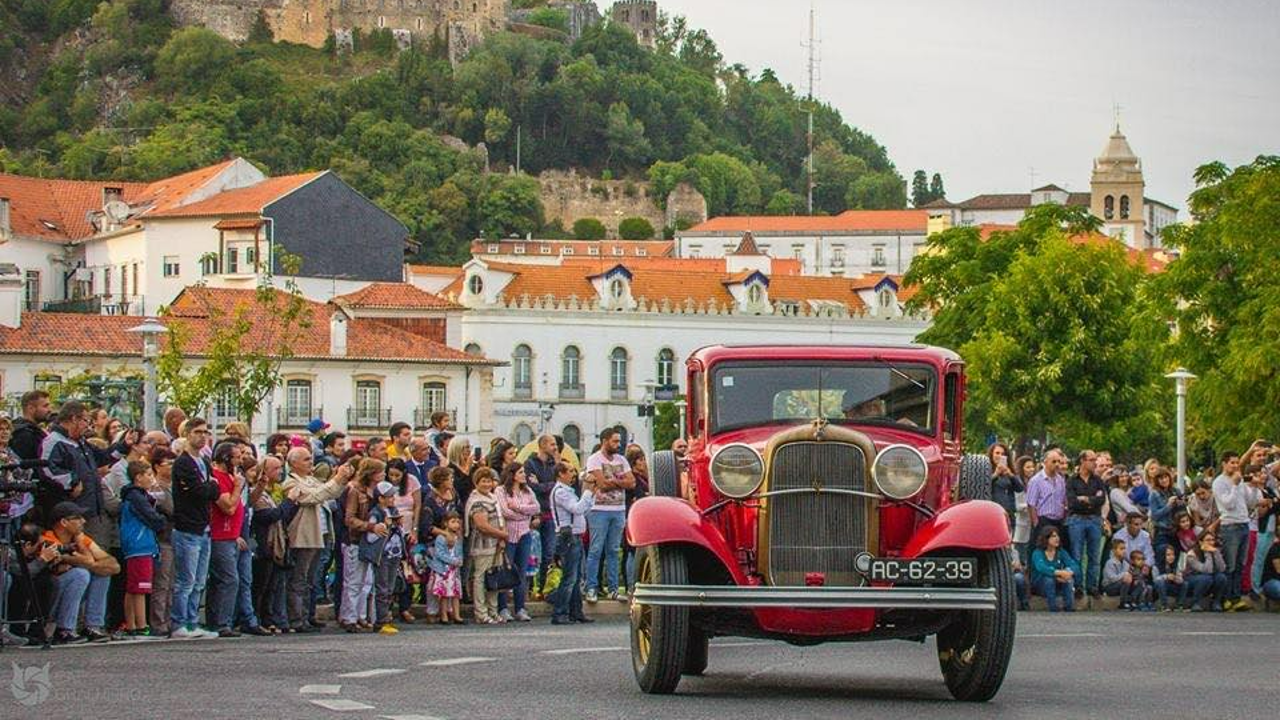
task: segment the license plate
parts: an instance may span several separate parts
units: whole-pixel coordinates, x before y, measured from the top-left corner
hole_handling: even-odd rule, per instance
[[[928,584],[961,585],[972,584],[977,578],[977,558],[949,557],[903,559],[866,557],[867,569],[863,572],[872,582],[886,582],[898,584]]]

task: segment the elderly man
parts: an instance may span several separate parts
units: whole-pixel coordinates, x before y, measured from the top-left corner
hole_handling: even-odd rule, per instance
[[[325,524],[321,509],[322,504],[339,497],[352,472],[350,464],[340,465],[326,483],[312,475],[314,464],[310,450],[304,447],[293,447],[285,457],[289,467],[289,475],[283,487],[287,498],[298,504],[297,512],[287,530],[293,559],[293,567],[288,585],[287,602],[288,621],[293,631],[299,633],[311,632],[315,629],[309,624],[307,600],[320,551],[325,545]]]
[[[1066,466],[1066,457],[1062,451],[1055,448],[1047,452],[1044,461],[1044,468],[1033,476],[1027,484],[1027,499],[1030,521],[1033,527],[1032,537],[1038,537],[1043,527],[1050,526],[1057,528],[1061,537],[1066,537],[1064,525],[1067,498],[1066,479],[1063,473]]]
[[[81,403],[73,400],[64,402],[41,445],[40,457],[47,461],[48,465],[44,470],[46,483],[41,486],[40,503],[45,518],[50,518],[53,506],[62,501],[73,500],[82,507],[84,520],[89,527],[103,527],[110,524],[105,514],[100,478],[97,473],[95,457],[86,441],[90,426],[89,410]]]

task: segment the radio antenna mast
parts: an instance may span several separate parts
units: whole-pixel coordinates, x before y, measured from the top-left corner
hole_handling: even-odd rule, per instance
[[[815,83],[818,65],[815,14],[813,3],[811,1],[809,15],[809,35],[808,42],[801,44],[808,49],[808,60],[807,64],[808,76],[807,96],[808,114],[806,173],[806,205],[808,214],[813,215],[814,167],[814,114],[813,110]]]

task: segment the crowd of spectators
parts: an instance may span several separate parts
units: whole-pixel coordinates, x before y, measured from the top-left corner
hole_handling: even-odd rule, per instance
[[[617,430],[605,430],[585,463],[557,437],[545,435],[523,449],[500,437],[483,449],[448,430],[449,415],[437,412],[423,434],[398,421],[386,436],[355,438],[314,419],[304,435],[271,435],[260,452],[243,423],[231,423],[216,434],[206,421],[171,407],[164,415],[164,430],[132,429],[73,399],[53,410],[47,393],[32,390],[23,397],[21,418],[0,418],[0,463],[38,461],[36,493],[13,493],[0,506],[0,519],[16,529],[19,552],[9,553],[3,575],[9,606],[5,643],[50,642],[63,645],[134,637],[185,639],[313,633],[329,627],[316,610],[331,603],[337,630],[394,634],[406,623],[495,624],[530,622],[529,599],[546,600],[553,609],[552,624],[592,623],[582,604],[629,598],[621,529],[627,508],[649,488],[644,453],[638,446],[622,447]],[[472,604],[473,618],[463,618],[462,603]]]
[[[992,444],[987,453],[992,466],[992,497],[1007,513],[1014,542],[1014,569],[1021,607],[1028,608],[1031,594],[1042,596],[1050,611],[1072,611],[1087,597],[1091,602],[1106,595],[1118,599],[1118,608],[1131,611],[1235,612],[1261,609],[1266,603],[1280,603],[1280,544],[1275,537],[1280,495],[1280,455],[1270,442],[1258,440],[1245,453],[1223,452],[1218,468],[1205,468],[1199,477],[1175,478],[1176,473],[1153,458],[1131,469],[1115,463],[1109,452],[1088,450],[1078,453],[1071,468],[1062,449],[1050,449],[1040,462],[1029,456],[1013,457],[1005,444]]]

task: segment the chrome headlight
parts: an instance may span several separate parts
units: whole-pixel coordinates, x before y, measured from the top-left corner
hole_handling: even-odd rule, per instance
[[[928,472],[927,462],[922,454],[914,448],[906,445],[899,444],[886,447],[876,457],[872,470],[873,477],[880,492],[893,499],[907,499],[917,494],[926,483]]]
[[[752,447],[741,444],[733,444],[725,447],[718,451],[710,463],[710,473],[713,484],[720,493],[732,498],[743,498],[752,494],[760,485],[763,479],[764,465],[761,457]]]

